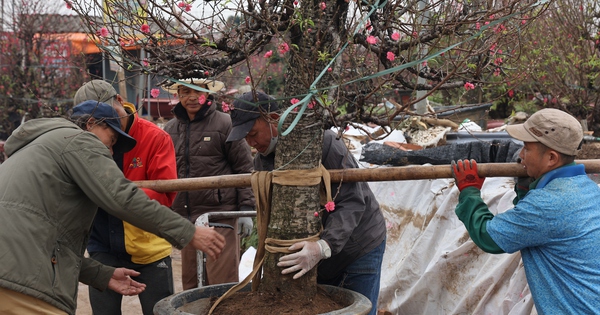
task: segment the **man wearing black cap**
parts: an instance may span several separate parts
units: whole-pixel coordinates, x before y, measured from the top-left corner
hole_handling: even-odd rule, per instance
[[[485,180],[477,175],[477,163],[473,160],[459,161],[452,166],[457,186],[460,191],[459,201],[455,211],[458,217],[464,224],[473,242],[485,252],[496,254],[520,252],[530,290],[538,313],[543,314],[600,314],[600,187],[587,176],[583,165],[574,162],[583,138],[582,127],[576,118],[561,110],[547,108],[534,113],[524,124],[510,125],[506,129],[510,136],[525,143],[520,153],[521,163],[533,181],[528,185],[514,185],[517,195],[513,201],[515,208],[493,215],[481,197],[481,188]]]
[[[293,245],[288,249],[298,252],[281,257],[278,266],[283,268],[282,274],[298,272],[292,277],[296,280],[318,264],[317,277],[318,283],[339,286],[358,292],[366,296],[372,303],[371,315],[376,314],[379,291],[382,257],[385,249],[386,228],[384,219],[377,202],[367,183],[354,183],[332,184],[331,191],[339,191],[335,199],[335,211],[325,211],[322,217],[323,230],[318,241],[312,242],[300,242]],[[259,152],[254,159],[255,171],[273,170],[276,147],[278,140],[277,122],[279,118],[279,108],[275,100],[261,92],[247,92],[234,102],[231,116],[233,127],[227,141],[234,141],[245,138],[247,142]],[[328,130],[324,132],[322,163],[326,169],[358,168],[357,163],[349,152],[343,141],[337,139],[334,132]]]
[[[178,248],[191,244],[214,258],[218,257],[225,244],[224,239],[211,228],[197,227],[157,202],[149,200],[146,194],[126,178],[113,161],[111,152],[126,152],[135,146],[136,141],[120,129],[118,113],[109,105],[95,101],[86,101],[73,108],[72,122],[62,118],[46,118],[30,120],[20,126],[6,141],[5,148],[8,158],[0,167],[0,260],[0,314],[74,314],[76,309],[78,282],[82,282],[101,290],[112,289],[122,295],[134,295],[144,291],[145,285],[133,280],[140,274],[132,269],[110,267],[83,256],[96,210],[100,206],[111,214],[165,239]]]
[[[147,288],[139,297],[143,314],[151,315],[155,304],[162,299],[174,293],[171,253],[173,247],[167,241],[155,235],[116,218],[100,208],[95,218],[87,248],[90,257],[104,264],[116,267],[126,267],[141,272],[138,281],[147,284]],[[174,147],[170,136],[152,122],[139,118],[134,105],[125,101],[108,81],[101,80],[91,80],[80,87],[74,97],[75,104],[90,100],[111,104],[118,114],[121,127],[127,134],[136,139],[138,145],[126,153],[117,153],[112,156],[128,180],[164,180],[177,179],[177,174]],[[90,288],[89,293],[90,304],[95,315],[108,315],[121,313],[122,296],[115,292]],[[170,208],[175,197],[176,192],[159,192],[145,188],[143,190],[149,197]]]

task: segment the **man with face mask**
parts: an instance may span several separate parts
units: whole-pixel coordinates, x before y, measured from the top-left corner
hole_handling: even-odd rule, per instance
[[[226,140],[232,127],[229,115],[216,110],[217,105],[213,97],[214,93],[220,91],[224,86],[223,82],[201,78],[183,80],[165,89],[179,98],[179,102],[173,109],[176,119],[169,120],[164,129],[170,134],[175,147],[178,178],[202,177],[248,173],[252,172],[252,158],[250,148],[244,139],[226,144]],[[193,222],[201,215],[209,212],[226,211],[252,211],[254,207],[254,197],[250,188],[235,188],[207,189],[202,190],[178,192],[171,209]],[[223,219],[215,222],[233,226],[235,230],[220,228],[216,230],[225,237],[228,245],[223,251],[218,261],[208,257],[206,261],[205,285],[239,282],[238,271],[240,256],[240,236],[245,237],[251,233],[253,224],[250,217],[236,219]],[[196,250],[190,246],[182,249],[182,280],[184,290],[198,287],[197,272]]]
[[[379,290],[382,259],[385,248],[386,230],[384,218],[377,202],[367,183],[332,183],[331,191],[338,192],[334,200],[336,209],[332,212],[324,211],[322,218],[323,230],[318,241],[305,241],[296,243],[289,248],[293,253],[281,257],[278,266],[283,268],[282,274],[294,273],[294,279],[299,278],[317,265],[318,283],[343,287],[364,294],[372,303],[371,315],[376,314]],[[227,141],[238,141],[245,138],[247,142],[259,152],[254,158],[254,167],[256,171],[273,171],[276,147],[278,138],[277,125],[279,117],[279,108],[275,100],[261,92],[247,92],[234,102],[231,116],[233,127]],[[358,168],[357,163],[341,139],[336,139],[336,133],[326,129],[323,140],[322,165],[327,169]]]

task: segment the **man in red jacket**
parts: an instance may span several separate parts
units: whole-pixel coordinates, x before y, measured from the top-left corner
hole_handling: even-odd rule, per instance
[[[141,273],[135,280],[146,284],[146,290],[138,296],[144,314],[153,314],[153,307],[159,300],[174,293],[173,278],[170,253],[172,249],[171,245],[165,240],[118,219],[99,208],[93,225],[87,249],[93,259],[110,266],[130,268]],[[134,105],[124,101],[109,82],[101,80],[93,80],[84,84],[76,93],[74,97],[75,105],[87,100],[93,100],[111,104],[119,115],[122,129],[137,141],[137,145],[130,151],[124,154],[114,154],[113,158],[127,179],[134,181],[139,180],[153,180],[176,179],[177,175],[174,147],[170,136],[156,125],[137,116]],[[90,301],[94,314],[120,314],[122,295],[110,290],[100,291],[90,287]],[[176,192],[161,193],[148,189],[143,190],[151,198],[168,207],[172,205]]]

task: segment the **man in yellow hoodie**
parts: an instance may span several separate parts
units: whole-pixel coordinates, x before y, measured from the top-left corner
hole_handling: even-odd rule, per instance
[[[172,268],[170,255],[172,247],[168,242],[151,233],[142,230],[107,213],[100,208],[95,218],[87,248],[91,258],[109,266],[130,268],[141,273],[135,279],[139,282],[146,284],[146,290],[138,296],[144,314],[153,314],[153,307],[161,299],[174,293]],[[134,105],[124,101],[111,84],[102,80],[93,80],[84,84],[76,93],[74,97],[75,104],[90,100],[111,104],[119,115],[122,129],[137,141],[137,145],[130,152],[112,155],[128,180],[152,180],[177,179],[177,174],[174,147],[170,136],[156,125],[146,120],[137,117]],[[120,314],[122,295],[110,290],[101,291],[90,287],[89,294],[90,301],[94,315],[111,314]],[[170,207],[177,193],[161,193],[148,189],[143,189],[148,196],[166,206]]]

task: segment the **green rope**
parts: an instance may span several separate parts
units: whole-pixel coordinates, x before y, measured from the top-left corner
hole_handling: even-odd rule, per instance
[[[288,135],[296,126],[308,106],[310,99],[319,91],[316,87],[316,84],[320,81],[327,71],[327,70],[349,45],[347,41],[338,52],[323,69],[310,86],[308,94],[297,103],[288,108],[282,115],[278,125],[278,132],[283,136]],[[384,0],[380,5],[378,0],[373,4],[371,5],[371,9],[368,14],[364,17],[354,31],[353,35],[355,35],[368,18],[378,9],[383,7],[388,1]],[[282,132],[284,122],[288,115],[298,106],[302,107],[298,110],[298,114],[287,129]],[[316,100],[323,105],[324,105],[320,99]]]

